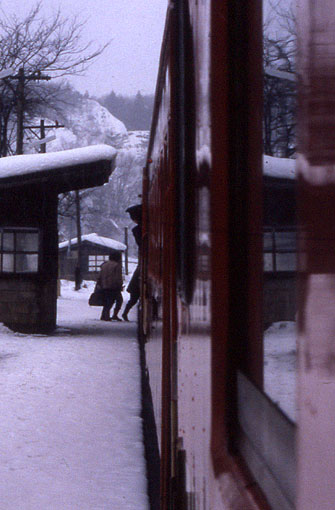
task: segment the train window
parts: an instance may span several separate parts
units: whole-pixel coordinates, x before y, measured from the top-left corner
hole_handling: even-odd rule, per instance
[[[178,244],[178,286],[180,296],[185,303],[190,303],[194,292],[195,252],[195,224],[194,191],[196,176],[195,146],[196,124],[195,114],[196,110],[196,104],[194,84],[195,69],[192,26],[190,20],[190,14],[186,3],[181,3],[179,11],[179,34],[182,44],[179,49],[177,97],[178,106],[177,110],[179,128],[177,138],[178,169],[177,174],[178,198],[178,215],[179,219],[177,228]],[[199,173],[207,175],[206,165],[202,165]]]
[[[265,6],[265,18],[263,39],[264,93],[263,137],[264,162],[263,177],[264,205],[263,260],[264,372],[264,390],[271,399],[290,419],[295,420],[296,414],[295,403],[296,343],[295,325],[296,313],[297,228],[294,162],[296,142],[295,137],[296,85],[295,68],[296,42],[295,15],[293,7],[280,7],[278,3],[271,11]]]
[[[260,213],[255,200],[250,208],[254,215],[254,225],[247,227],[253,234],[248,247],[250,253],[255,259],[255,273],[259,271],[258,277],[250,283],[251,295],[262,292],[249,307],[256,317],[250,317],[250,324],[254,329],[249,332],[249,359],[238,362],[237,380],[238,450],[257,484],[262,490],[272,510],[293,510],[295,498],[295,473],[296,463],[294,449],[295,442],[296,400],[296,302],[297,240],[295,164],[295,116],[296,98],[295,65],[296,34],[293,11],[282,4],[270,2],[264,5],[265,17],[263,39],[263,95],[264,99],[263,120],[263,173],[255,175],[258,185],[262,184],[262,190],[256,189],[255,195],[262,197],[263,209],[263,224],[257,223]],[[263,331],[260,310],[256,305],[262,299]]]

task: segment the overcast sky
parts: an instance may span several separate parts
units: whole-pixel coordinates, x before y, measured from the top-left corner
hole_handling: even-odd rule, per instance
[[[157,74],[159,57],[168,0],[42,0],[44,14],[46,18],[59,7],[64,17],[79,15],[81,19],[87,19],[87,23],[84,29],[86,40],[97,41],[100,45],[112,39],[111,44],[86,73],[86,77],[74,77],[70,79],[71,83],[82,92],[88,91],[90,95],[100,96],[113,90],[117,93],[128,95],[134,94],[138,91],[145,94],[154,92]],[[32,6],[36,4],[36,0],[0,0],[0,7],[8,14],[15,12],[18,17],[25,15]]]

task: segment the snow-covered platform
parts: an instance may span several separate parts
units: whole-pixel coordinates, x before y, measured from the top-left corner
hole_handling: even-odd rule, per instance
[[[0,510],[144,510],[148,509],[147,485],[142,434],[139,349],[136,337],[136,311],[132,311],[131,323],[106,323],[99,320],[100,308],[90,308],[87,303],[90,288],[75,292],[70,283],[62,287],[62,294],[58,301],[58,329],[53,336],[15,334],[4,327],[0,326],[0,456]],[[130,296],[125,292],[125,300]]]

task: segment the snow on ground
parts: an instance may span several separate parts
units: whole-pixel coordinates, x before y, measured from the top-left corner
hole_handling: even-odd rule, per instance
[[[107,323],[99,320],[101,308],[88,306],[87,301],[94,284],[90,282],[78,292],[73,291],[73,282],[63,282],[58,305],[58,328],[53,336],[16,334],[0,325],[0,456],[0,510],[144,510],[148,508],[140,402],[140,374],[138,345],[136,339],[136,309],[130,312],[131,323]],[[126,291],[123,296],[128,299]]]
[[[291,420],[296,421],[296,366],[297,358],[296,335],[296,327],[294,322],[275,322],[265,331],[264,342],[264,388],[265,392],[283,411]]]

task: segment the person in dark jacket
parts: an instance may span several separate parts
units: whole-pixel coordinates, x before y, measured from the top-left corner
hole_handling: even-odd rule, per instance
[[[126,290],[130,293],[130,298],[122,314],[122,318],[126,321],[128,321],[128,314],[130,310],[137,302],[140,296],[140,266],[138,265],[132,277]],[[130,207],[125,211],[129,213],[131,218],[136,224],[132,231],[139,250],[138,257],[140,262],[141,251],[142,233],[142,206],[140,204]]]
[[[103,296],[103,302],[104,304],[100,320],[109,321],[111,320],[110,315],[110,311],[113,305],[118,298],[121,291],[123,283],[122,272],[121,256],[120,252],[114,251],[109,256],[109,260],[105,262],[101,265],[100,273],[98,279],[98,285],[102,288]]]

